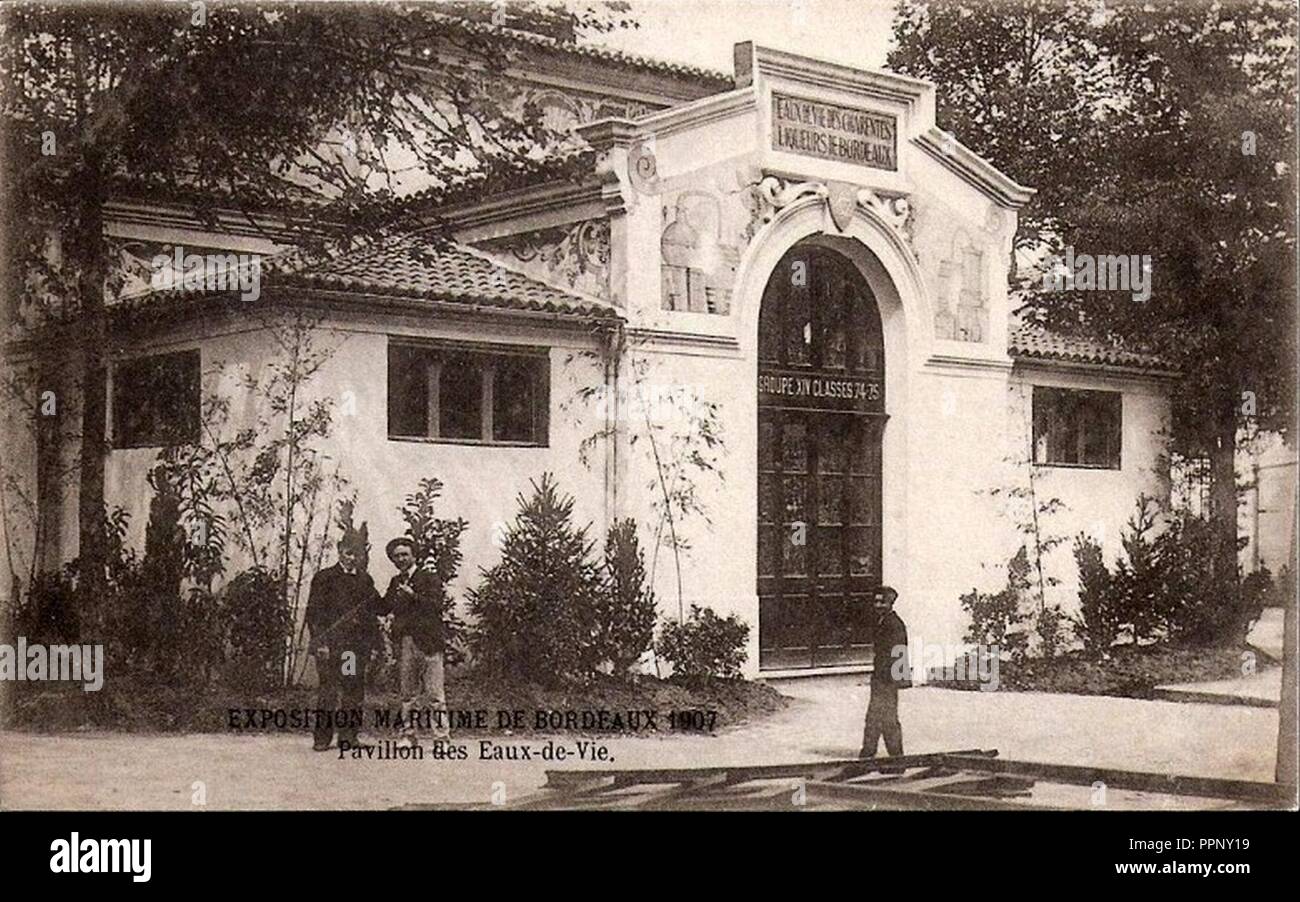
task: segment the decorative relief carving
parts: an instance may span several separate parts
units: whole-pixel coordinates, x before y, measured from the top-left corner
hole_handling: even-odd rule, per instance
[[[832,191],[825,183],[810,181],[789,184],[775,176],[767,176],[752,187],[751,221],[744,234],[746,243],[783,208],[802,198],[812,196],[830,200]],[[907,197],[900,195],[882,195],[868,188],[859,188],[856,193],[856,205],[874,211],[910,245],[912,244],[913,208]],[[846,223],[840,223],[841,217],[836,216],[836,224],[843,228]]]
[[[858,201],[861,206],[874,210],[910,245],[912,241],[913,207],[908,198],[902,195],[890,196],[883,196],[868,188],[864,188],[858,192]]]
[[[589,294],[605,298],[609,296],[610,232],[608,220],[596,219],[583,221],[569,226],[535,231],[486,242],[480,247],[487,252],[507,257],[528,273],[555,284],[563,284]]]
[[[790,184],[771,175],[762,179],[753,189],[757,202],[756,212],[758,221],[753,229],[753,235],[764,225],[771,221],[779,210],[804,197],[813,196],[825,199],[830,195],[827,187],[824,183],[808,181]]]
[[[723,210],[719,198],[710,192],[701,190],[686,190],[677,194],[674,202],[662,209],[666,225],[661,235],[661,309],[726,315],[730,311],[732,291],[740,255],[738,247],[725,241],[723,234]]]
[[[985,342],[988,332],[988,308],[986,263],[983,251],[976,247],[965,231],[959,230],[953,236],[950,253],[939,263],[935,321],[936,338],[970,342]]]
[[[543,122],[547,129],[559,133],[568,133],[574,126],[609,117],[636,118],[654,111],[658,108],[640,101],[583,94],[551,88],[529,88],[522,91],[516,100],[517,112],[521,112],[525,106],[532,105],[540,110]]]

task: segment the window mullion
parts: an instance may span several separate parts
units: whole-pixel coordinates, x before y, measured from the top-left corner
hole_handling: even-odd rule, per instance
[[[494,388],[496,367],[495,362],[489,358],[484,359],[479,369],[480,373],[481,403],[482,410],[481,421],[481,436],[484,442],[492,442],[494,434],[493,419]]]
[[[426,436],[437,439],[440,435],[440,393],[441,361],[435,358],[430,360],[427,366],[427,413]]]

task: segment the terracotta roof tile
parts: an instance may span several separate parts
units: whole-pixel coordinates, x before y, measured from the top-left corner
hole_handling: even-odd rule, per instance
[[[1022,324],[1013,327],[1009,335],[1009,353],[1014,358],[1032,359],[1165,370],[1172,371],[1173,367],[1165,360],[1157,355],[1095,340],[1053,332],[1040,327]]]
[[[721,88],[729,88],[734,80],[729,73],[689,64],[670,61],[628,52],[597,44],[561,41],[553,37],[521,29],[503,28],[446,15],[434,14],[435,18],[441,19],[451,25],[473,33],[504,36],[520,43],[551,49],[567,54],[601,60],[625,67],[657,72],[690,79]]]
[[[619,318],[618,310],[606,301],[571,291],[566,291],[502,266],[482,253],[454,244],[438,246],[424,243],[418,238],[405,238],[383,248],[361,248],[321,264],[310,265],[274,280],[282,285],[341,291],[354,291],[420,300],[440,301],[515,310],[543,312],[586,318]]]
[[[412,235],[381,246],[369,245],[338,253],[328,260],[306,260],[293,250],[261,260],[261,297],[277,289],[318,290],[387,296],[397,300],[463,304],[467,307],[543,313],[574,319],[621,319],[618,309],[604,299],[556,287],[506,267],[481,252],[455,244],[437,244]],[[156,311],[165,305],[179,307],[192,302],[218,302],[238,296],[236,291],[178,287],[114,301],[109,308],[123,314],[147,308]]]

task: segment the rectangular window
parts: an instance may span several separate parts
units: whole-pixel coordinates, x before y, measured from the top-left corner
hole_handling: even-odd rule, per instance
[[[112,415],[114,446],[118,448],[145,448],[198,442],[200,429],[200,351],[192,350],[182,352],[144,357],[117,363],[113,369]]]
[[[546,349],[391,342],[388,349],[388,437],[489,444],[546,445],[548,441],[549,358]]]
[[[1122,394],[1115,392],[1079,390],[1035,386],[1033,390],[1033,459],[1036,464],[1120,469],[1121,464],[1122,412]]]

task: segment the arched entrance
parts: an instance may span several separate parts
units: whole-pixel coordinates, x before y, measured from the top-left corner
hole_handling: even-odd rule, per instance
[[[882,549],[881,444],[885,419],[884,343],[878,305],[861,273],[845,256],[811,243],[792,247],[773,270],[763,294],[758,331],[758,571],[760,670],[866,663],[870,658],[869,591],[880,583]]]

